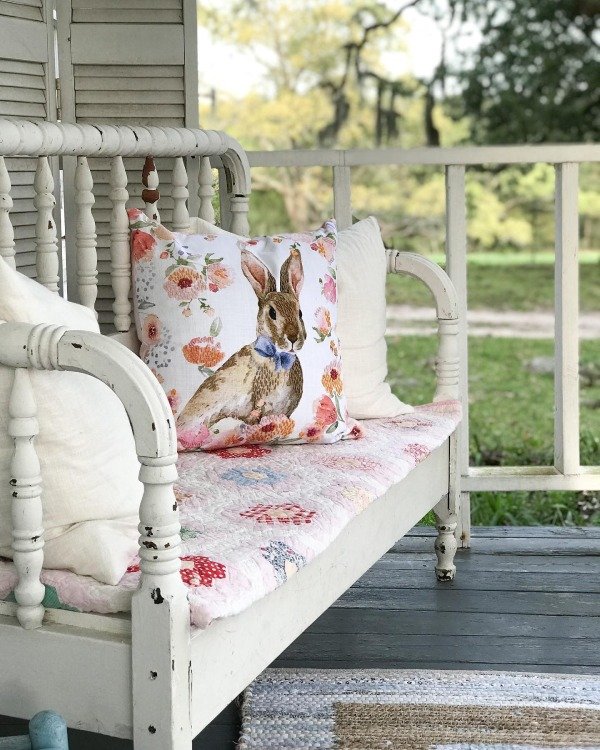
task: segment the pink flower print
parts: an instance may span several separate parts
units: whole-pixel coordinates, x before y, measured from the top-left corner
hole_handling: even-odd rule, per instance
[[[316,514],[316,511],[309,511],[294,503],[282,503],[284,504],[270,505],[258,504],[245,511],[240,512],[240,516],[254,520],[259,523],[273,525],[277,523],[287,525],[291,524],[297,526],[305,524],[310,524]]]
[[[221,263],[210,263],[207,267],[207,277],[209,289],[214,293],[231,285],[233,281],[233,274],[231,269],[227,266]]]
[[[200,587],[198,586],[212,587],[213,580],[218,579],[224,579],[226,576],[226,567],[221,563],[214,561],[207,557],[203,556],[185,556],[181,558],[181,577],[184,583],[191,587]]]
[[[210,438],[211,434],[206,425],[202,423],[196,426],[178,431],[177,437],[178,449],[183,450],[193,450],[203,445]]]
[[[141,210],[137,208],[130,208],[128,209],[127,210],[127,214],[130,222],[132,223],[136,221],[142,214]]]
[[[155,240],[153,236],[147,232],[136,229],[131,231],[131,253],[133,262],[147,261],[151,259],[153,254],[153,250],[155,245]]]
[[[324,307],[319,307],[315,312],[315,321],[316,325],[312,327],[316,334],[316,341],[319,343],[323,341],[331,334],[332,328],[332,324],[330,311]]]
[[[203,276],[194,269],[189,266],[180,266],[169,275],[164,282],[164,288],[170,298],[185,301],[189,301],[198,297],[206,288],[206,284]]]
[[[155,314],[147,315],[142,322],[141,338],[141,342],[148,347],[153,346],[159,342],[161,338],[162,328],[162,324],[159,318]]]
[[[361,438],[365,436],[365,431],[362,425],[354,419],[349,419],[351,420],[347,420],[349,425],[351,425],[351,429],[348,435],[349,438],[353,439],[357,439]]]
[[[175,388],[168,390],[167,394],[167,399],[174,415],[176,414],[179,408],[180,404],[180,398]]]
[[[327,395],[324,395],[314,403],[314,417],[315,423],[322,426],[322,428],[327,427],[338,420],[337,410],[331,398]]]
[[[169,257],[169,253],[167,250],[163,250],[160,254],[160,259],[166,259]]]
[[[403,452],[408,455],[414,459],[415,464],[419,463],[429,455],[430,449],[426,446],[422,444],[416,443],[411,443],[404,447]]]
[[[271,449],[255,445],[251,445],[247,446],[237,446],[225,449],[215,451],[216,455],[223,459],[248,458],[257,458],[262,457],[271,453]]]
[[[318,442],[321,438],[323,434],[324,430],[324,426],[320,424],[313,424],[301,431],[299,437],[309,442]]]
[[[331,263],[334,257],[336,244],[334,240],[331,238],[324,236],[317,239],[310,245],[311,249],[319,253],[329,263]]]
[[[331,303],[335,303],[337,299],[337,289],[336,282],[332,276],[326,273],[324,280],[322,289],[322,293],[325,298]]]

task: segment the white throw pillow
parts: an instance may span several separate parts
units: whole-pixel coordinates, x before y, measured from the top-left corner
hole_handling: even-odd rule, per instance
[[[30,371],[38,411],[39,433],[35,443],[41,466],[43,517],[45,531],[44,568],[68,569],[109,584],[117,584],[137,550],[137,516],[142,490],[138,477],[139,469],[130,425],[122,404],[107,386],[94,378],[80,373],[51,371]],[[88,308],[67,301],[11,268],[0,257],[0,320],[13,322],[50,323],[81,330],[100,331],[94,315]],[[11,502],[9,484],[13,442],[8,433],[8,402],[14,376],[11,368],[0,366],[0,555],[11,558]]]
[[[379,225],[375,217],[371,216],[339,232],[338,267],[338,331],[346,376],[346,391],[350,416],[358,419],[392,417],[413,411],[413,407],[401,402],[391,391],[389,384],[385,382],[387,374],[387,346],[385,338],[386,322],[386,255]]]
[[[386,256],[379,225],[375,217],[371,216],[338,233],[337,267],[338,299],[337,327],[344,367],[344,386],[349,415],[356,419],[393,417],[413,411],[413,407],[402,402],[392,393],[389,384],[384,381],[387,375],[386,314],[385,284],[386,280]],[[192,219],[192,229],[197,232],[221,233],[226,231],[202,219]]]
[[[141,356],[162,384],[177,419],[178,442],[180,450],[209,450],[248,443],[330,443],[362,434],[358,425],[348,419],[336,326],[337,311],[336,260],[337,229],[332,219],[313,232],[246,239],[230,233],[180,234],[171,232],[151,221],[137,209],[130,210],[135,319]]]

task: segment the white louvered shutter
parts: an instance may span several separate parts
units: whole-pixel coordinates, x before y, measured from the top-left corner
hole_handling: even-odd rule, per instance
[[[59,51],[62,115],[64,122],[157,125],[198,127],[197,13],[195,0],[84,0],[61,0],[58,7]],[[109,197],[109,160],[93,159],[90,163],[94,180],[96,201],[93,210],[98,238],[98,290],[97,307],[101,324],[107,327],[112,321],[111,307],[113,298],[110,277],[108,224],[111,208]],[[72,160],[65,160],[65,207],[67,228],[68,274],[71,284],[69,296],[76,299],[72,239],[73,215]],[[172,212],[171,181],[172,159],[157,159],[157,166],[160,178],[160,211],[162,220],[169,224]],[[132,205],[144,206],[140,199],[142,159],[125,159]],[[190,210],[195,211],[195,191],[190,190]]]
[[[0,0],[0,117],[21,118],[36,120],[56,120],[55,39],[51,0]],[[34,205],[34,179],[37,160],[24,158],[6,158],[6,164],[11,178],[13,206],[9,216],[14,229],[17,268],[30,277],[35,277],[35,233],[36,217]],[[57,160],[50,160],[55,181],[59,178]],[[58,228],[60,221],[60,212],[58,204],[53,214]]]

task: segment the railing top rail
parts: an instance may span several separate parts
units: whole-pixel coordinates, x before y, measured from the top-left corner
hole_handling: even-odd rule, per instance
[[[574,143],[576,144],[560,144],[476,146],[444,148],[430,147],[409,149],[393,148],[335,150],[323,149],[302,149],[267,151],[249,151],[248,156],[251,167],[314,166],[365,166],[388,165],[437,165],[442,166],[457,165],[513,164],[600,162],[600,144]]]

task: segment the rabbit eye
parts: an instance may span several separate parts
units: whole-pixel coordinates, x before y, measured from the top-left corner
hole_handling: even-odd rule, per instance
[[[303,310],[299,309],[299,319],[302,319],[303,318],[302,311]]]
[[[275,320],[277,316],[276,314],[276,310],[271,306],[269,308],[269,317],[273,320]]]

